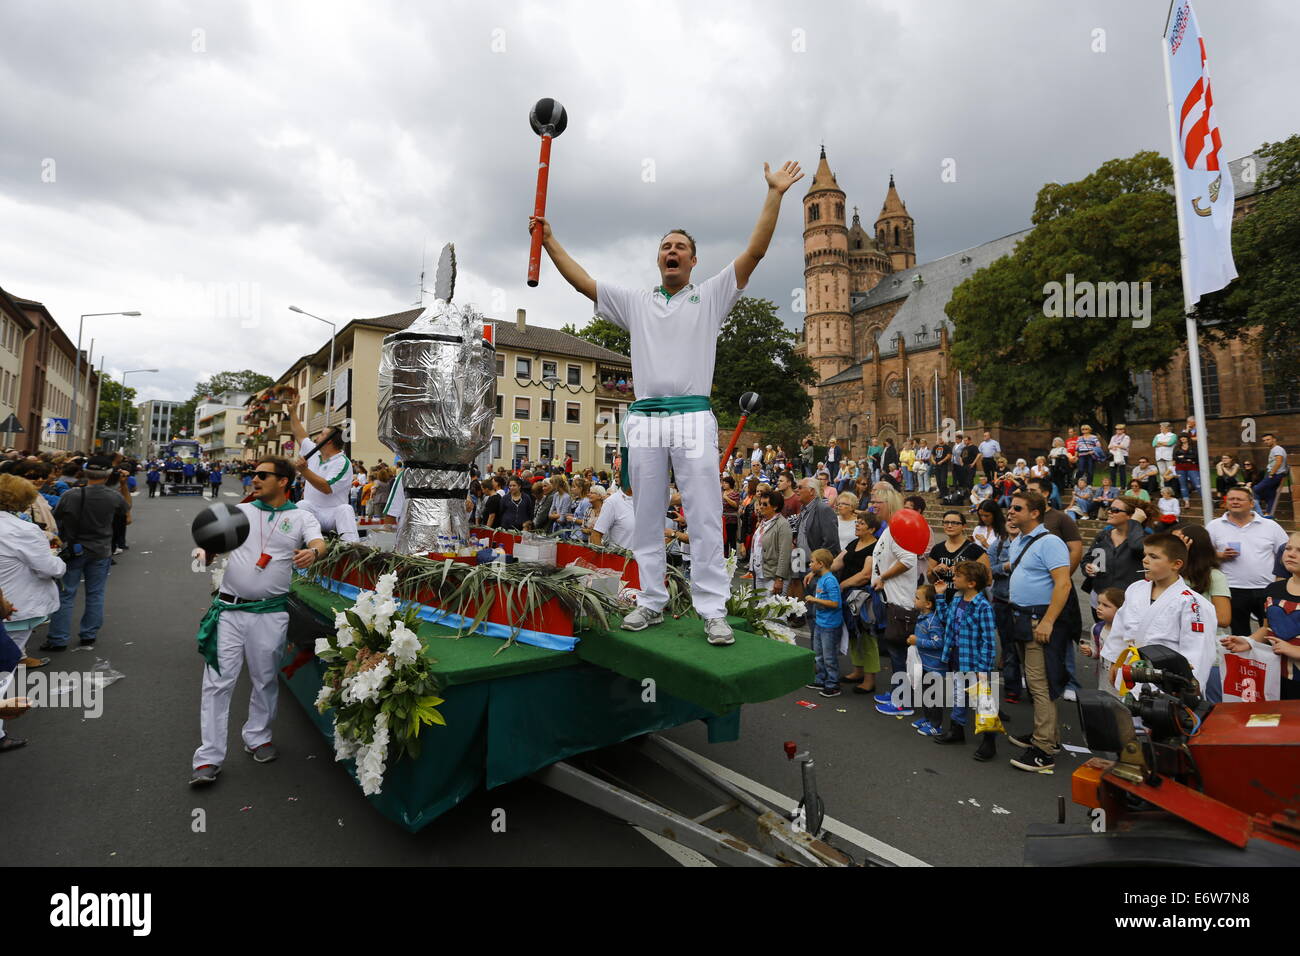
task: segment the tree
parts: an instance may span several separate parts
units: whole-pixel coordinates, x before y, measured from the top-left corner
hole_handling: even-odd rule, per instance
[[[601,316],[597,316],[588,322],[581,330],[577,330],[572,323],[567,324],[560,330],[625,356],[630,356],[630,333]]]
[[[1296,380],[1295,370],[1300,359],[1300,272],[1294,266],[1300,258],[1300,133],[1278,143],[1264,143],[1256,152],[1267,161],[1258,181],[1259,195],[1253,210],[1232,226],[1233,256],[1240,276],[1223,290],[1201,298],[1197,312],[1207,339],[1220,339],[1251,333],[1259,334],[1258,353],[1268,356],[1276,377],[1264,386],[1286,385]]]
[[[96,434],[102,435],[107,432],[116,431],[120,409],[124,431],[135,421],[137,410],[135,406],[136,388],[126,387],[124,395],[121,382],[104,373],[100,390],[99,411],[96,422]]]
[[[718,339],[712,395],[712,405],[722,427],[733,427],[739,418],[738,401],[743,392],[753,391],[761,395],[762,405],[752,424],[771,438],[776,430],[794,437],[777,439],[788,447],[797,447],[798,440],[810,430],[808,419],[813,404],[807,387],[816,383],[816,376],[807,359],[795,352],[797,335],[785,327],[777,313],[777,306],[769,300],[741,296],[724,322]]]
[[[1135,390],[1130,373],[1165,368],[1183,341],[1181,280],[1170,162],[1158,153],[1146,151],[1127,159],[1113,159],[1079,182],[1047,185],[1040,189],[1032,219],[1034,228],[1009,255],[980,270],[956,288],[945,310],[955,326],[952,358],[977,386],[967,414],[986,421],[1017,421],[1032,417],[1057,425],[1088,423],[1109,429],[1122,418]],[[1142,286],[1119,289],[1118,283],[1150,283],[1150,313],[1139,317]],[[1128,299],[1128,315],[1097,317]],[[1066,302],[1064,291],[1073,288],[1076,294]]]
[[[274,384],[275,380],[269,376],[246,369],[241,371],[227,371],[215,374],[209,379],[199,381],[195,386],[192,396],[180,406],[172,420],[180,423],[177,428],[184,427],[192,438],[194,430],[194,418],[198,405],[208,396],[215,396],[226,391],[258,392]]]

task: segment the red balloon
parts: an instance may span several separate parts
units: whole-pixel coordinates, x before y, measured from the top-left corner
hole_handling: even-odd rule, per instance
[[[893,514],[888,523],[888,529],[895,542],[905,550],[918,555],[924,554],[929,550],[931,539],[930,527],[921,513],[909,508],[905,508]]]

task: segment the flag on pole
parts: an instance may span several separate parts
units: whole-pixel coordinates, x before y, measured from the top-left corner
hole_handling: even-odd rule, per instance
[[[1188,312],[1201,296],[1221,289],[1238,276],[1232,255],[1231,230],[1235,193],[1226,160],[1221,160],[1221,137],[1215,113],[1204,39],[1201,35],[1190,0],[1175,0],[1177,5],[1164,38],[1163,49],[1172,128],[1174,178],[1182,236],[1185,307]]]

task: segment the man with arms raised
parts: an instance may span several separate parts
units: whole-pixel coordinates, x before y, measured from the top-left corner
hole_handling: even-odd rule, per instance
[[[668,473],[670,464],[692,525],[692,596],[695,609],[705,621],[708,642],[719,646],[735,643],[724,613],[730,587],[724,565],[716,422],[709,403],[718,336],[722,324],[766,252],[776,224],[783,195],[802,176],[797,163],[789,162],[775,172],[764,163],[767,194],[747,248],[720,272],[696,286],[690,278],[697,261],[695,240],[683,230],[671,230],[660,239],[657,262],[662,283],[654,289],[629,289],[594,280],[558,243],[547,220],[530,216],[529,230],[542,229],[544,247],[564,279],[596,304],[598,313],[630,333],[633,377],[639,399],[630,406],[626,425],[630,486],[635,489],[633,551],[638,562],[642,592],[636,609],[623,620],[623,629],[640,630],[661,623],[667,598],[663,522],[669,500]]]

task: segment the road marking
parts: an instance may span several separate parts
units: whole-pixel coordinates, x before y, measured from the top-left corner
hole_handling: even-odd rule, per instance
[[[931,865],[828,815],[823,818],[823,829],[846,840],[863,849],[900,866],[926,867]],[[691,758],[718,775],[755,796],[772,804],[782,812],[794,807],[799,799],[789,797],[691,750]]]
[[[633,829],[661,850],[681,866],[686,867],[716,867],[716,864],[695,850],[677,843],[661,835],[634,824]]]

